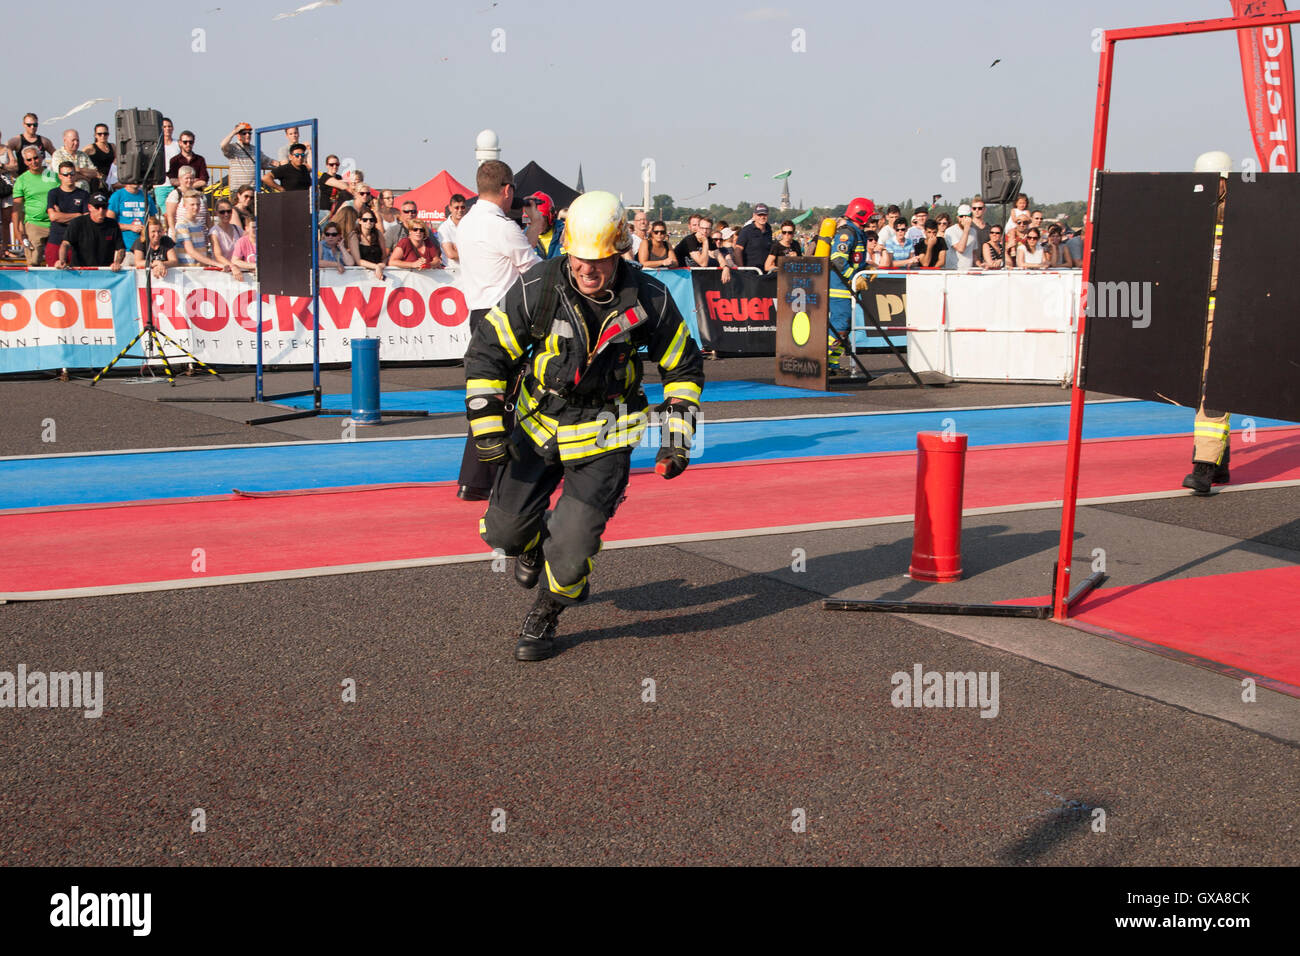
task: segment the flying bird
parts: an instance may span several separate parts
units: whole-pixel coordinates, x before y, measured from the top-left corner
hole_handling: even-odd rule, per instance
[[[296,9],[289,13],[284,13],[278,14],[272,18],[273,22],[294,17],[326,6],[336,6],[341,4],[342,0],[315,0],[315,2],[309,3]]]
[[[996,58],[990,65],[990,69],[995,66],[1002,61],[1001,60],[1000,58]]]
[[[59,116],[48,118],[43,122],[51,123],[68,117],[85,110],[98,103],[106,102],[110,102],[111,98],[95,98],[86,101]]]

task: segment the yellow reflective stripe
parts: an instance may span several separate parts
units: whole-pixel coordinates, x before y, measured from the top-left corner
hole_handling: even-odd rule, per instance
[[[480,517],[479,522],[479,532],[481,536],[485,537],[487,533],[485,519],[485,517]]]
[[[485,317],[496,332],[499,342],[510,360],[514,361],[521,357],[523,352],[511,328],[507,315],[499,307],[494,307]]]
[[[832,287],[829,291],[830,297],[851,299],[852,295],[849,290],[836,287]]]
[[[678,324],[678,327],[675,334],[659,363],[660,367],[667,371],[673,370],[681,360],[684,353],[687,338],[689,334],[684,322]]]
[[[552,334],[545,339],[545,349],[534,359],[534,376],[540,383],[545,381],[544,375],[547,364],[553,359],[560,355],[560,339],[558,335]]]
[[[1216,423],[1204,422],[1199,422],[1194,427],[1194,435],[1198,437],[1221,438],[1230,434],[1230,426],[1226,423],[1221,425]]]
[[[685,381],[664,384],[664,399],[677,398],[688,400],[696,404],[700,402],[701,386],[693,382]]]
[[[669,419],[668,426],[670,434],[674,432],[680,432],[689,437],[694,435],[694,429],[689,422],[681,418],[674,418]]]
[[[562,586],[557,582],[553,574],[549,561],[546,561],[545,567],[548,583],[548,589],[554,593],[576,600],[581,593],[587,581],[586,573],[574,585]],[[587,562],[589,573],[593,565],[589,558]]]
[[[503,417],[499,415],[495,416],[485,416],[471,420],[470,424],[472,433],[474,437],[479,437],[485,434],[496,432],[505,432],[505,427]]]
[[[530,541],[525,546],[524,551],[530,551],[538,545],[541,537],[541,531],[538,531]]]
[[[466,382],[466,391],[468,396],[505,393],[507,383],[503,380],[471,379]]]

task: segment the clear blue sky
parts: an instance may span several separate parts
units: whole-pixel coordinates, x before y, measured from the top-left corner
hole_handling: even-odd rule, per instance
[[[111,122],[117,105],[158,108],[198,136],[198,152],[219,163],[218,142],[237,120],[260,126],[316,115],[324,149],[354,158],[372,185],[414,187],[444,167],[472,186],[474,137],[484,127],[499,133],[504,159],[517,169],[532,158],[571,185],[582,162],[587,188],[606,188],[638,201],[642,158],[655,159],[654,191],[685,200],[717,181],[714,192],[691,203],[776,200],[781,186],[770,175],[791,167],[795,203],[835,204],[860,193],[879,198],[965,196],[978,191],[980,147],[1017,145],[1028,191],[1043,202],[1085,198],[1098,62],[1092,48],[1094,29],[1229,16],[1229,0],[1100,0],[1093,2],[800,3],[756,0],[725,4],[497,1],[349,0],[274,23],[305,0],[97,3],[69,0],[57,4],[19,2],[5,13],[11,39],[4,49],[10,90],[0,121],[6,139],[19,131],[21,113],[33,109],[56,146],[62,129],[75,124],[87,146],[94,122]],[[1197,153],[1223,148],[1238,162],[1252,153],[1234,35],[1218,34],[1119,45],[1108,166],[1118,169],[1190,169]],[[43,122],[94,96],[113,99],[63,121]],[[62,52],[52,61],[33,38],[56,36]],[[941,179],[950,158],[957,181]],[[806,52],[794,51],[799,29]]]

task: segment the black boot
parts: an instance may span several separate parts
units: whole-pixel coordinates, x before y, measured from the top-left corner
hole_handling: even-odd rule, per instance
[[[514,568],[515,579],[520,586],[526,589],[531,589],[536,586],[544,563],[543,547],[539,544],[534,548],[524,552],[516,557]]]
[[[1226,485],[1230,483],[1230,473],[1229,469],[1230,455],[1230,445],[1225,448],[1223,456],[1221,461],[1214,471],[1212,478],[1212,483],[1217,485],[1222,484]]]
[[[1213,476],[1216,468],[1215,464],[1203,462],[1194,462],[1194,470],[1185,477],[1182,483],[1183,487],[1191,489],[1197,495],[1204,496],[1210,494],[1213,481]]]
[[[550,592],[543,590],[525,619],[515,653],[516,661],[539,661],[553,656],[556,651],[556,636],[558,618],[565,606],[554,600]]]

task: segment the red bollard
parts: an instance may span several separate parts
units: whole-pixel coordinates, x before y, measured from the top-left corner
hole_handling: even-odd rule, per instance
[[[960,542],[964,470],[967,436],[963,434],[923,432],[918,434],[918,462],[913,549],[908,574],[913,579],[930,582],[953,582],[962,577]]]

